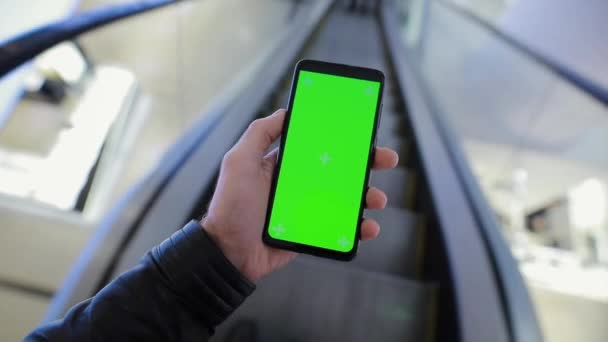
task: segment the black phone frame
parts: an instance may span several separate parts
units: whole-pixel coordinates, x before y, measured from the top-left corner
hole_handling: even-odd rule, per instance
[[[357,251],[361,233],[361,224],[363,220],[363,213],[365,206],[365,200],[371,168],[375,154],[376,140],[376,135],[380,120],[382,105],[385,76],[381,71],[374,69],[314,60],[300,60],[295,67],[291,87],[289,100],[281,136],[279,151],[270,190],[262,239],[266,244],[272,247],[343,261],[351,261],[355,256]],[[355,241],[350,251],[344,252],[293,242],[272,238],[268,231],[281,164],[286,138],[288,133],[294,99],[300,72],[301,70],[379,82],[380,90],[375,113],[373,130],[371,135],[370,148],[368,155],[365,178],[361,192],[361,197]]]

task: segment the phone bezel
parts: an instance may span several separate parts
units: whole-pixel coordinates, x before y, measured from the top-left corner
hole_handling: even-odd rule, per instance
[[[377,129],[380,121],[384,86],[384,75],[381,71],[374,69],[348,65],[312,60],[301,60],[296,64],[292,80],[289,99],[280,142],[279,151],[270,190],[262,239],[268,246],[344,261],[351,261],[356,255],[360,238],[360,232],[365,204],[365,199],[371,168],[373,162]],[[359,215],[356,230],[355,243],[350,251],[344,252],[293,242],[272,238],[268,231],[269,227],[270,215],[272,211],[275,194],[282,161],[283,152],[288,132],[299,74],[302,70],[380,82],[380,92],[376,106],[373,131],[372,132],[366,168],[365,178],[361,192],[361,199],[359,207]]]

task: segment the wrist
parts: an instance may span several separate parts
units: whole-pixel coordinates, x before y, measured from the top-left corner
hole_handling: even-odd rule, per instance
[[[246,257],[243,256],[243,250],[232,243],[230,238],[225,235],[226,229],[220,225],[215,221],[206,216],[199,221],[199,224],[217,245],[226,258],[233,264],[238,271],[250,281],[254,282],[258,279],[253,272],[249,272],[246,261]]]

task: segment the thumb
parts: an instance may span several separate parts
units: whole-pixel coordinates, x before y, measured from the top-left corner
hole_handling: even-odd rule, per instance
[[[252,122],[247,129],[239,142],[240,147],[258,155],[262,156],[274,141],[281,135],[285,114],[285,109],[279,109],[271,115],[264,118],[258,119]]]

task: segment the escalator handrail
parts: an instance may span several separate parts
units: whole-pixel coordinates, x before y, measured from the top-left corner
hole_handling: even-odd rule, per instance
[[[578,72],[554,59],[532,48],[530,45],[526,44],[501,30],[472,12],[453,1],[447,0],[435,0],[435,2],[481,27],[486,31],[534,61],[546,68],[562,80],[573,86],[582,92],[590,96],[603,105],[608,107],[608,88],[604,87],[597,82],[582,75]]]
[[[95,293],[120,272],[125,264],[133,265],[137,260],[125,260],[125,251],[132,247],[133,241],[139,234],[158,233],[159,227],[153,224],[159,221],[158,216],[166,216],[158,211],[159,203],[166,202],[182,179],[175,179],[188,168],[192,169],[192,159],[201,157],[200,151],[211,136],[225,133],[221,126],[233,126],[238,121],[238,125],[245,126],[257,116],[257,110],[274,90],[267,85],[278,81],[291,66],[315,26],[328,11],[335,0],[318,1],[310,15],[291,25],[269,49],[267,53],[259,59],[261,63],[252,60],[251,67],[233,85],[231,89],[221,95],[205,110],[201,120],[174,144],[154,168],[128,191],[99,224],[95,234],[89,241],[52,302],[43,321],[48,322],[63,316],[67,309]],[[198,177],[205,178],[206,188],[214,186],[211,182],[219,164],[219,160],[214,157],[206,159],[207,166],[205,171],[197,164]],[[162,235],[168,229],[174,229],[192,217],[185,217],[162,229],[159,243],[170,234]],[[137,259],[143,255],[151,246],[129,254],[137,254]],[[218,149],[220,158],[224,152]]]
[[[38,27],[10,38],[0,44],[0,78],[50,48],[60,43],[74,38],[86,32],[93,30],[120,20],[184,1],[184,0],[138,0],[127,3],[110,5],[87,11],[77,15]]]
[[[459,142],[451,128],[445,121],[440,108],[433,99],[418,70],[414,68],[416,55],[410,52],[396,32],[400,29],[396,18],[390,10],[384,9],[383,14],[383,21],[393,21],[392,27],[385,29],[389,35],[392,33],[392,51],[395,55],[400,57],[396,62],[397,73],[400,78],[409,79],[403,86],[410,89],[402,89],[402,93],[411,95],[413,88],[422,95],[424,104],[428,110],[423,112],[418,108],[410,107],[409,120],[414,121],[422,121],[428,115],[438,133],[441,144],[447,153],[451,166],[450,171],[454,171],[460,183],[460,187],[479,234],[483,240],[488,258],[491,263],[496,287],[506,322],[510,340],[517,342],[539,342],[543,340],[542,334],[533,305],[528,293],[524,280],[512,255],[501,234],[501,229],[468,164]],[[463,336],[463,340],[468,342],[475,340],[475,336]],[[419,146],[419,150],[424,150],[426,146]],[[480,322],[472,322],[473,327]],[[426,165],[429,169],[435,165]],[[390,45],[391,37],[387,37]],[[461,245],[453,248],[463,248]],[[417,139],[418,143],[424,139]],[[388,33],[389,29],[395,30]]]
[[[518,342],[540,342],[544,340],[534,306],[517,263],[501,232],[502,228],[480,187],[468,163],[459,141],[452,130],[445,121],[442,111],[435,102],[429,101],[434,119],[440,131],[452,162],[463,185],[463,189],[476,220],[481,234],[485,242],[500,290],[502,302],[505,309],[513,341]]]
[[[210,132],[220,122],[222,110],[207,114],[205,119],[198,124],[167,151],[159,163],[127,191],[103,218],[97,226],[95,232],[84,247],[50,304],[43,321],[50,322],[63,316],[68,308],[83,300],[99,290],[100,285],[107,276],[108,270],[114,262],[115,257],[125,246],[153,203],[167,185],[173,175],[177,173],[180,167],[191,154],[193,150]]]

